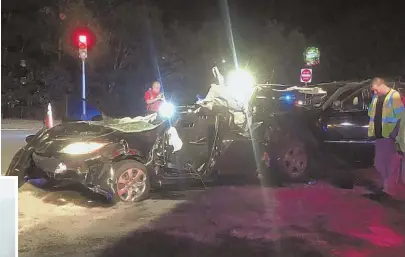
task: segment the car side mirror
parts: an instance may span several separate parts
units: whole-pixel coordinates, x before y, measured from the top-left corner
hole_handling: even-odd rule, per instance
[[[36,135],[28,135],[25,140],[27,144],[31,142],[35,136]]]

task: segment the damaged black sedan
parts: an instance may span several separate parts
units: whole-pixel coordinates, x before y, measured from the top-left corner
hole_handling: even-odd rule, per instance
[[[19,186],[32,179],[41,178],[54,182],[70,182],[79,183],[112,201],[136,202],[147,198],[151,188],[161,187],[167,184],[189,183],[191,181],[199,181],[203,183],[215,181],[219,175],[221,158],[223,163],[238,165],[233,156],[224,154],[238,142],[246,142],[249,147],[251,138],[249,131],[253,130],[242,104],[235,99],[245,98],[246,94],[229,97],[224,92],[229,90],[223,83],[222,85],[212,85],[207,97],[190,106],[175,106],[167,102],[162,105],[158,113],[134,118],[110,119],[99,121],[83,121],[63,123],[50,128],[44,128],[35,135],[31,135],[26,138],[27,145],[17,153],[11,163],[6,175],[19,177]],[[248,79],[243,82],[248,85],[251,93],[254,84]],[[246,149],[241,155],[251,154],[251,149]]]

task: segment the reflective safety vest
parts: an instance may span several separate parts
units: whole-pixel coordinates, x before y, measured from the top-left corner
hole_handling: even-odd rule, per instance
[[[405,110],[404,106],[402,102],[400,94],[395,90],[391,89],[385,98],[383,105],[382,116],[382,136],[387,139],[393,131],[397,123],[400,118],[401,112]],[[368,131],[368,137],[375,137],[374,120],[375,115],[378,96],[374,95],[368,110],[368,115],[370,119]]]

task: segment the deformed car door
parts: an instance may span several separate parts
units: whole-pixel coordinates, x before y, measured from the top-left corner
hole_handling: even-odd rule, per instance
[[[174,126],[176,128],[177,132],[183,143],[181,151],[176,152],[176,154],[170,157],[170,161],[177,169],[181,169],[188,164],[192,164],[193,168],[197,169],[204,163],[208,160],[209,156],[209,136],[208,134],[210,126],[212,126],[212,120],[210,117],[200,113],[186,113],[181,115],[180,119],[178,121]]]

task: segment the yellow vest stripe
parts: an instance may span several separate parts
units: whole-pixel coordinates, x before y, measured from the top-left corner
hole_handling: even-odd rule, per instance
[[[384,100],[383,106],[382,117],[382,136],[387,139],[393,131],[399,119],[398,115],[405,109],[401,101],[395,101],[394,96],[400,99],[399,93],[392,89],[387,95]],[[375,137],[374,122],[376,107],[378,97],[374,96],[370,105],[368,112],[370,119],[368,131],[368,137]]]

